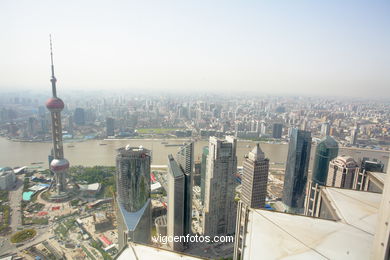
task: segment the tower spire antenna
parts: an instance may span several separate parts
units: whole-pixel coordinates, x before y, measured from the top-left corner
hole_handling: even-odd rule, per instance
[[[56,79],[54,73],[54,69],[53,56],[52,45],[52,41],[51,34],[49,34],[50,42],[50,48],[51,64],[51,80],[50,80],[52,84],[52,91],[53,97],[56,97]]]

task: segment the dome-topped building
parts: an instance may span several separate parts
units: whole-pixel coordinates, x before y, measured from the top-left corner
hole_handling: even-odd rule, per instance
[[[331,161],[329,165],[329,169],[327,178],[326,183],[327,186],[330,186],[342,188],[346,188],[350,189],[354,187],[354,183],[359,169],[359,167],[357,163],[352,157],[343,155],[344,156],[339,156]]]

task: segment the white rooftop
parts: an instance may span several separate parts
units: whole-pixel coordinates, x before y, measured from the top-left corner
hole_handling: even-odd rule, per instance
[[[264,210],[250,210],[249,216],[248,231],[245,242],[245,247],[243,259],[312,259],[369,259],[370,249],[373,239],[372,235],[356,227],[340,222],[309,217]]]
[[[348,224],[365,231],[373,235],[375,233],[376,223],[378,217],[378,213],[382,196],[382,194],[370,192],[358,191],[346,189],[334,188],[330,187],[326,187],[324,191],[329,199],[332,206],[335,210],[337,214],[340,218],[340,221]]]
[[[386,173],[376,172],[371,172],[369,173],[383,183],[385,182],[385,179],[387,175]]]
[[[170,260],[174,260],[178,259],[183,260],[192,260],[201,259],[196,257],[185,255],[171,251],[161,249],[144,245],[137,244],[131,243],[117,258],[117,260],[146,259]]]
[[[159,182],[155,182],[157,183],[151,184],[151,191],[154,191],[162,187],[160,183]]]
[[[80,190],[85,191],[98,191],[100,188],[100,184],[98,183],[95,183],[91,184],[80,184],[78,185],[80,189]]]

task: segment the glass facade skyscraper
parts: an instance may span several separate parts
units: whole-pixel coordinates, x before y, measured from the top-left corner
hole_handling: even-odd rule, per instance
[[[338,154],[338,144],[336,140],[330,136],[326,136],[319,142],[316,148],[316,152],[314,162],[313,170],[312,181],[320,185],[325,185],[328,173],[329,163],[332,159],[336,158]]]
[[[305,188],[307,180],[309,163],[310,158],[311,144],[311,132],[297,129],[298,128],[292,128],[291,132],[285,174],[284,182],[283,195],[283,202],[287,207],[293,211],[298,212],[303,211],[304,206],[305,194]]]
[[[192,141],[183,145],[177,154],[177,159],[175,160],[172,155],[168,155],[168,171],[167,180],[168,184],[167,197],[168,201],[167,218],[167,232],[168,236],[185,236],[192,233],[191,227],[192,219],[192,187],[193,159],[194,145]],[[187,245],[187,243],[183,241],[169,241],[170,248],[177,251],[182,251]]]
[[[124,148],[119,148],[116,158],[116,170],[117,206],[118,236],[119,248],[122,249],[130,241],[147,244],[150,243],[151,233],[151,223],[150,176],[151,152],[143,147],[130,147],[129,145]]]

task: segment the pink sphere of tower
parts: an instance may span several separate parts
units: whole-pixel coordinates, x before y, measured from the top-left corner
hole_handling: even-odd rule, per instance
[[[54,98],[49,98],[46,103],[46,107],[50,110],[62,110],[64,107],[64,103],[60,98],[56,98],[52,97]]]
[[[69,164],[68,160],[64,159],[53,159],[50,164],[51,170],[53,170],[55,172],[65,171],[69,168]]]

